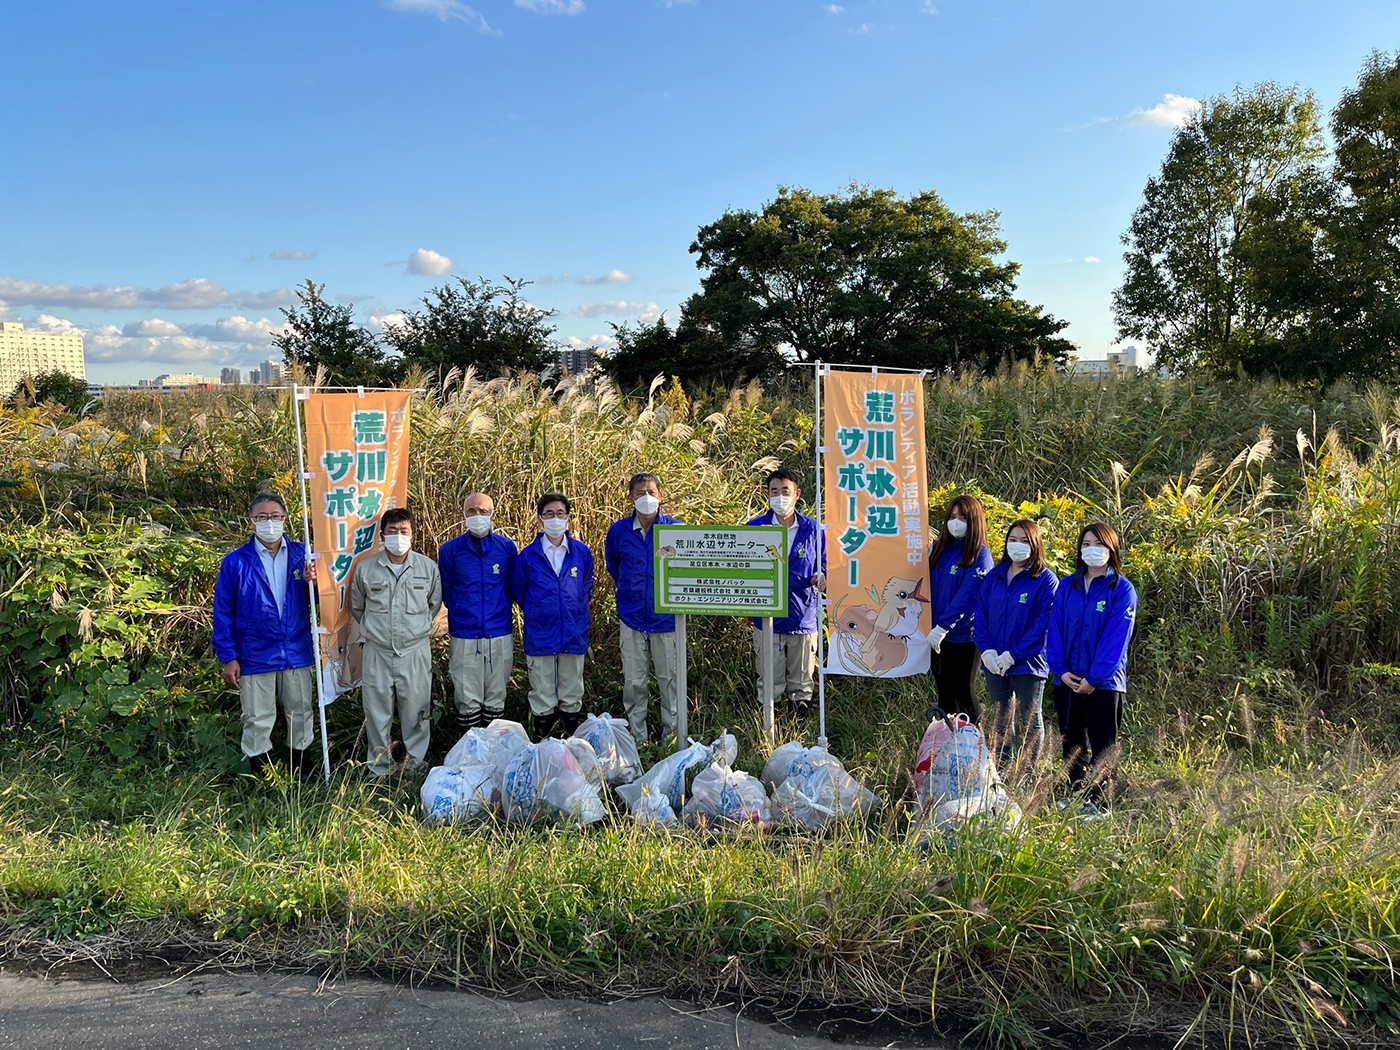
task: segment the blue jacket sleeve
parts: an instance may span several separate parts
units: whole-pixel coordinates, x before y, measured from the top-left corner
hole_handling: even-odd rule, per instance
[[[820,524],[817,529],[820,558],[820,572],[825,579],[827,571],[827,558],[826,529]]]
[[[1086,678],[1095,689],[1112,688],[1115,679],[1126,663],[1128,647],[1134,627],[1138,601],[1135,589],[1129,581],[1120,577],[1114,592],[1112,615],[1101,636]]]
[[[1073,584],[1067,582],[1068,577],[1057,584],[1050,611],[1047,639],[1047,662],[1049,667],[1052,686],[1061,684],[1061,676],[1070,669],[1066,665],[1066,650],[1064,634],[1064,621],[1067,603]]]
[[[594,592],[595,582],[595,562],[594,557],[590,549],[585,546],[583,551],[586,555],[585,564],[585,590],[591,600]]]
[[[515,581],[516,567],[519,561],[519,551],[512,540],[509,544],[506,560],[506,567],[505,582],[508,598],[512,602],[519,603],[518,593]]]
[[[620,569],[620,544],[615,537],[615,525],[608,529],[605,539],[604,550],[606,571],[616,584]]]
[[[983,577],[992,568],[992,561],[989,549],[984,545],[971,566],[959,573],[958,586],[942,616],[939,625],[951,631],[965,618],[973,616],[975,603]]]
[[[216,580],[213,602],[212,633],[213,646],[217,659],[222,664],[239,658],[234,631],[237,597],[237,576],[231,558],[227,557],[222,561]]]
[[[452,598],[455,577],[454,560],[452,556],[453,549],[451,545],[453,541],[449,541],[439,548],[437,561],[440,580],[441,592],[444,602],[450,606]]]
[[[1053,574],[1048,572],[1039,583],[1033,597],[1034,609],[1025,631],[1020,637],[1012,640],[1010,652],[1016,664],[1030,660],[1046,650],[1049,625],[1054,598],[1057,588],[1057,581]]]
[[[509,565],[508,576],[512,601],[524,610],[527,596],[526,563],[523,557],[517,555],[516,559]]]
[[[973,641],[979,651],[985,651],[995,648],[989,625],[990,621],[990,607],[991,577],[988,576],[977,589],[974,605],[974,620]]]

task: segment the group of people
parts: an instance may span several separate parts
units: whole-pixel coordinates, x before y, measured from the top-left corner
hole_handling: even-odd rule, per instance
[[[522,549],[494,527],[495,504],[480,491],[463,500],[464,533],[440,546],[437,561],[413,549],[414,523],[408,508],[393,508],[380,517],[381,548],[360,562],[352,577],[348,601],[363,641],[362,693],[369,775],[382,777],[393,769],[391,729],[397,713],[408,769],[424,764],[430,740],[431,629],[440,609],[447,607],[450,675],[459,734],[502,716],[514,657],[514,606],[521,608],[529,703],[535,735],[569,734],[583,721],[584,659],[589,650],[595,562],[591,548],[570,529],[571,502],[563,493],[545,493],[535,502],[538,535]],[[966,494],[949,503],[930,561],[929,633],[939,708],[979,721],[974,679],[980,664],[995,714],[991,731],[1005,761],[1038,755],[1044,739],[1042,699],[1049,678],[1071,785],[1101,797],[1110,792],[1126,687],[1125,665],[1137,604],[1136,590],[1121,574],[1119,536],[1107,523],[1091,523],[1080,534],[1076,570],[1061,581],[1046,566],[1042,535],[1034,520],[1016,520],[1006,532],[1001,560],[992,562],[983,507]],[[243,751],[255,773],[268,763],[278,703],[284,712],[292,766],[305,774],[313,768],[315,651],[308,616],[316,569],[302,545],[285,537],[286,505],[279,495],[261,492],[248,508],[254,535],[223,559],[214,594],[213,643],[225,680],[241,694]],[[625,714],[634,739],[648,741],[652,678],[657,683],[661,739],[676,732],[678,650],[673,615],[655,612],[655,525],[680,524],[661,510],[666,497],[659,477],[644,471],[627,482],[631,512],[607,529],[603,566],[616,585]],[[770,509],[746,524],[784,527],[788,545],[789,611],[772,630],[774,696],[802,705],[812,697],[827,551],[817,521],[796,511],[802,492],[795,473],[778,468],[763,481]],[[764,636],[756,620],[751,635],[757,665]]]

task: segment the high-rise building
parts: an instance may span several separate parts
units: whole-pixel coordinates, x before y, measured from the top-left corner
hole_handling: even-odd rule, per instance
[[[220,385],[220,380],[193,373],[178,373],[176,374],[164,374],[156,377],[156,384],[163,387],[182,387]]]
[[[241,369],[226,367],[221,370],[221,375],[220,380],[222,385],[240,385],[242,381]]]
[[[573,376],[580,376],[584,374],[593,366],[595,358],[593,347],[575,347],[559,350],[558,356],[561,369],[566,370]]]
[[[283,380],[285,372],[284,367],[281,363],[268,360],[253,370],[252,374],[254,383],[268,386],[280,384]]]
[[[86,379],[83,339],[80,334],[27,331],[21,322],[0,322],[0,396],[8,396],[16,387],[24,376],[36,376],[45,372],[60,371],[80,379]]]

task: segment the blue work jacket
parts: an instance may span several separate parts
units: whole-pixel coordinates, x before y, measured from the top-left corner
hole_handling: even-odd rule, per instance
[[[1053,682],[1059,685],[1062,674],[1069,672],[1084,678],[1096,689],[1125,691],[1128,648],[1135,622],[1138,600],[1134,585],[1111,570],[1090,582],[1086,591],[1084,574],[1080,572],[1067,576],[1060,582],[1054,598],[1047,642],[1047,658]]]
[[[796,535],[789,547],[788,558],[789,613],[788,617],[774,619],[774,634],[814,634],[819,630],[821,593],[811,582],[813,575],[826,573],[826,551],[824,535],[820,536],[815,519],[798,514],[795,521]],[[770,511],[747,522],[750,526],[777,525],[776,515]],[[754,627],[761,627],[761,619],[753,619]]]
[[[305,556],[304,544],[283,538],[288,547],[288,582],[280,617],[271,586],[256,546],[260,541],[251,537],[247,543],[226,554],[222,561],[214,589],[212,640],[219,663],[239,660],[241,674],[254,675],[306,667],[316,663],[310,623],[308,587],[304,578]]]
[[[610,525],[605,540],[605,567],[616,584],[616,607],[620,621],[633,630],[648,633],[667,633],[675,630],[674,615],[655,612],[655,589],[656,547],[654,540],[654,526],[660,524],[681,524],[678,519],[659,514],[651,529],[644,532],[634,528],[635,513]]]
[[[953,539],[940,556],[936,565],[931,566],[930,610],[933,625],[944,628],[947,632],[944,642],[969,642],[973,640],[973,625],[976,598],[982,580],[992,568],[993,562],[989,549],[983,544],[971,566],[964,567],[958,564],[963,555],[965,539]]]
[[[974,642],[980,651],[1009,652],[1015,662],[1007,674],[1012,675],[1030,675],[1047,679],[1049,672],[1046,651],[1050,616],[1058,579],[1050,569],[1045,568],[1035,577],[1028,571],[1019,572],[1009,583],[1010,561],[1004,560],[995,566],[982,581],[977,593],[974,616]]]
[[[568,537],[569,546],[560,573],[556,575],[542,547],[548,540],[542,533],[521,551],[516,561],[512,579],[513,594],[523,613],[523,648],[526,656],[581,655],[587,653],[591,620],[590,602],[594,586],[594,559],[589,547],[570,533]]]
[[[443,544],[439,549],[438,562],[444,603],[448,611],[449,634],[453,637],[473,640],[507,636],[513,633],[512,602],[512,576],[518,554],[515,542],[493,530],[481,539],[465,533]]]

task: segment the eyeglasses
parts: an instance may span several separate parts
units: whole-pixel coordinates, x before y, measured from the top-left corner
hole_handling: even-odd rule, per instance
[[[287,517],[283,514],[257,514],[252,517],[252,521],[255,523],[269,522],[273,521],[278,522],[285,522]]]
[[[549,510],[542,512],[539,516],[543,519],[566,519],[568,516],[568,511],[562,510]]]

